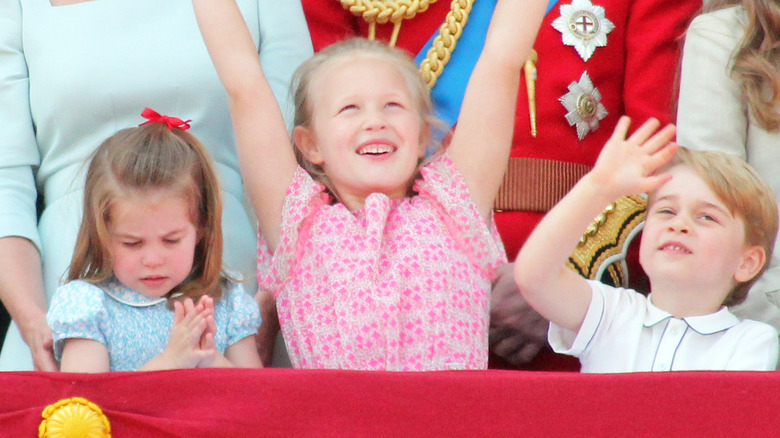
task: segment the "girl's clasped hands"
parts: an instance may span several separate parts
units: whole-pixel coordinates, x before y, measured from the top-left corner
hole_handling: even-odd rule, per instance
[[[162,354],[174,363],[176,368],[210,367],[220,354],[216,348],[215,338],[217,329],[214,317],[214,300],[208,296],[201,296],[196,304],[191,298],[173,302],[174,319],[170,332],[170,341]]]

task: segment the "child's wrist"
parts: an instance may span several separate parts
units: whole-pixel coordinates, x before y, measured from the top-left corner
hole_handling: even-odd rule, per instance
[[[614,190],[614,185],[610,183],[608,178],[601,178],[601,175],[594,175],[593,172],[590,172],[584,176],[577,185],[578,185],[586,196],[594,201],[604,202],[604,207],[622,195]]]
[[[169,348],[167,348],[162,351],[158,357],[161,364],[166,368],[175,369],[182,368],[176,359],[176,355],[171,352]]]

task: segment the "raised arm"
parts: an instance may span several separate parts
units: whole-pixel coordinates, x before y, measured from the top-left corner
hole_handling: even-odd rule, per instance
[[[488,218],[501,182],[510,151],[515,119],[514,114],[521,71],[524,63],[530,52],[547,5],[547,0],[499,0],[495,8],[481,55],[473,71],[466,90],[458,121],[449,150],[449,156],[465,179],[473,199],[483,218]]]
[[[612,136],[603,149],[595,166],[543,219],[529,237],[516,259],[514,273],[519,288],[530,304],[545,318],[562,327],[577,332],[580,327],[590,303],[591,291],[584,278],[564,266],[584,231],[593,219],[610,203],[622,195],[653,191],[670,179],[669,175],[654,175],[655,171],[668,162],[676,154],[677,146],[670,142],[675,133],[674,127],[670,125],[653,135],[659,125],[658,120],[652,119],[644,124],[626,140],[626,135],[630,121],[624,116],[618,123]]]
[[[193,4],[202,35],[219,76],[228,93],[236,139],[241,172],[244,179],[248,194],[258,218],[261,231],[270,249],[274,251],[279,239],[282,208],[286,191],[296,167],[296,163],[284,120],[258,60],[256,49],[244,20],[234,0],[193,0]]]

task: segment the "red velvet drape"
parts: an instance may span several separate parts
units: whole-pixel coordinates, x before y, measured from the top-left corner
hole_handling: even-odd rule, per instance
[[[288,369],[230,370],[185,370],[139,373],[113,373],[94,375],[29,372],[0,374],[0,437],[35,437],[44,407],[66,397],[84,397],[100,406],[110,420],[114,437],[257,437],[429,436],[465,437],[546,436],[705,436],[709,437],[776,436],[780,430],[780,372],[691,372],[596,375],[562,372],[486,371],[410,373],[292,370]]]

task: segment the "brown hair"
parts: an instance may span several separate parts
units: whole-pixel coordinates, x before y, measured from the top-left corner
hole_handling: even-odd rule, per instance
[[[429,89],[413,60],[407,53],[400,49],[388,46],[380,42],[358,37],[339,42],[326,47],[300,65],[293,76],[292,83],[293,97],[295,105],[294,126],[311,127],[313,108],[311,96],[311,84],[313,79],[325,65],[337,59],[347,57],[370,57],[386,61],[397,67],[405,79],[422,122],[430,130],[443,130],[443,124],[435,116]],[[295,153],[299,165],[304,169],[317,181],[321,183],[335,196],[335,191],[321,166],[311,163],[296,146]],[[426,146],[429,152],[433,151],[437,146],[433,135],[428,135],[433,143]],[[419,171],[411,180],[409,186],[410,191],[413,180],[419,176]],[[421,160],[417,167],[421,167],[425,160]]]
[[[738,284],[724,300],[723,305],[730,306],[744,302],[750,288],[761,276],[769,266],[778,230],[778,211],[774,191],[760,176],[755,169],[742,159],[725,153],[714,151],[696,151],[680,147],[674,159],[664,169],[680,165],[688,166],[697,174],[726,206],[732,215],[737,216],[743,221],[745,233],[745,243],[749,246],[761,246],[764,250],[766,259],[761,269],[752,279]]]
[[[189,276],[169,293],[181,293],[186,297],[197,298],[205,294],[219,300],[226,277],[222,273],[222,231],[221,226],[222,204],[218,181],[211,158],[201,143],[192,135],[178,128],[169,129],[164,123],[151,123],[141,126],[121,130],[104,141],[94,153],[87,172],[84,196],[84,211],[72,262],[69,270],[68,281],[79,279],[94,283],[104,282],[113,276],[113,259],[109,248],[110,236],[108,224],[111,220],[111,206],[116,199],[154,189],[172,189],[191,203],[191,218],[198,231],[198,235],[192,269]]]
[[[710,11],[740,4],[743,6],[747,20],[745,24],[745,34],[733,54],[731,72],[732,78],[740,84],[742,96],[760,127],[768,131],[780,131],[780,4],[775,0],[713,0],[705,10]]]

